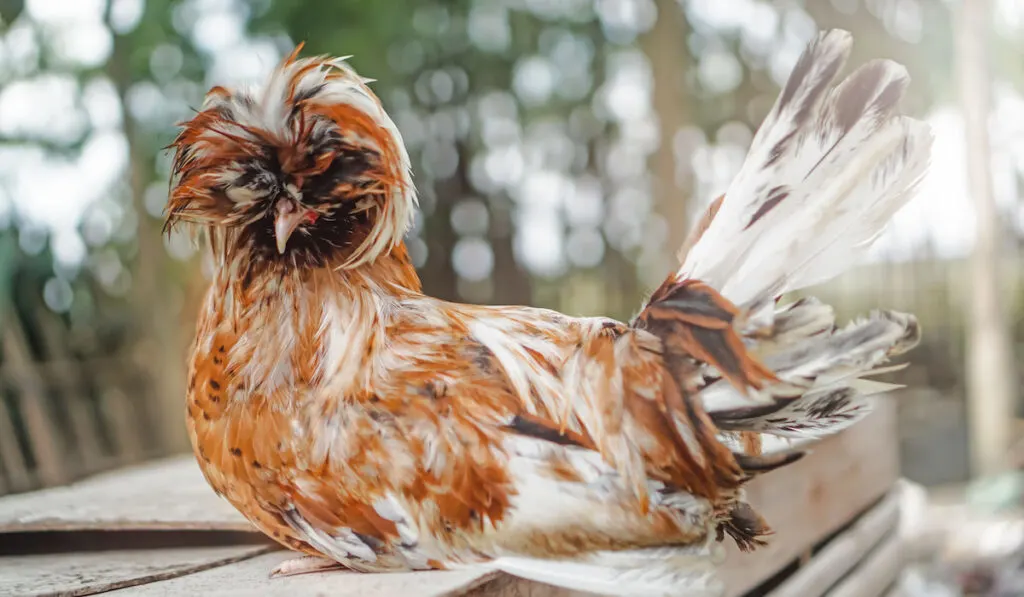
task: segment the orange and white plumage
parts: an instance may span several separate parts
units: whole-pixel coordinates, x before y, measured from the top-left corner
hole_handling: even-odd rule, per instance
[[[828,87],[848,53],[849,35],[830,31],[811,45],[753,143],[748,160],[689,248],[680,271],[671,275],[630,324],[602,318],[575,318],[539,308],[457,305],[423,295],[401,239],[411,220],[416,197],[401,136],[368,87],[342,60],[288,58],[259,92],[212,90],[202,111],[184,126],[179,138],[167,224],[192,223],[209,236],[216,272],[199,319],[190,367],[187,422],[198,460],[212,487],[281,544],[362,572],[480,566],[584,591],[622,595],[718,595],[715,566],[724,534],[746,549],[760,544],[769,527],[742,499],[742,487],[752,476],[799,459],[800,453],[774,436],[808,440],[838,431],[867,412],[865,397],[889,387],[863,378],[917,341],[917,325],[911,316],[882,311],[838,330],[830,308],[811,299],[777,307],[777,296],[826,279],[848,267],[907,199],[927,164],[930,136],[925,126],[894,113],[907,79],[902,67],[882,61],[863,67],[833,91]],[[312,568],[308,562],[285,566],[286,573]]]

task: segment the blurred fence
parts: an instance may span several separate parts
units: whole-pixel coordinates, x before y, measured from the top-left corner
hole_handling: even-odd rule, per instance
[[[27,323],[9,313],[3,319],[0,370],[0,494],[20,492],[40,487],[63,484],[93,473],[142,460],[163,451],[158,441],[156,410],[147,398],[150,385],[142,369],[128,355],[114,355],[96,358],[78,358],[68,350],[66,329],[55,314],[40,310],[39,317]],[[35,347],[31,335],[41,342]]]

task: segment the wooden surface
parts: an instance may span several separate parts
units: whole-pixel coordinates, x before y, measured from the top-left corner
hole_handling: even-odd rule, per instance
[[[823,595],[864,559],[866,555],[887,539],[898,526],[900,513],[899,509],[900,491],[894,490],[848,529],[833,539],[805,565],[772,592],[772,597],[819,597]]]
[[[248,522],[229,504],[214,494],[207,485],[192,456],[188,455],[99,475],[68,486],[0,498],[0,533],[20,531],[109,529],[126,530],[187,529],[220,530],[253,530]]]
[[[891,555],[896,546],[881,536],[888,525],[894,526],[895,501],[882,498],[897,482],[897,457],[894,403],[881,399],[874,414],[845,433],[822,442],[802,461],[758,479],[748,487],[748,500],[763,513],[775,530],[768,547],[743,555],[731,547],[721,574],[728,584],[727,597],[738,597],[749,592],[868,510],[866,514],[824,546],[816,557],[827,558],[823,564],[812,560],[779,587],[779,597],[813,597],[848,571],[848,579],[872,578],[858,590],[846,581],[841,587],[847,597],[877,597],[869,591],[877,584],[891,582],[899,561]],[[495,597],[576,597],[582,594],[482,571],[464,571],[374,575],[333,572],[269,580],[268,573],[279,561],[294,555],[285,552],[263,553],[265,547],[249,545],[175,548],[162,547],[80,552],[64,549],[59,553],[25,556],[0,556],[0,595],[87,594],[123,586],[110,594],[131,597],[186,595],[307,597],[316,595],[397,597],[401,595]],[[188,530],[208,537],[213,530],[252,531],[247,522],[208,488],[191,455],[99,476],[71,486],[0,499],[0,547],[5,532],[114,530],[118,531],[165,530],[160,536]]]
[[[458,597],[592,597],[593,594],[546,585],[536,582],[521,579],[504,574],[500,574]]]
[[[271,579],[267,575],[280,562],[295,555],[287,552],[276,552],[240,562],[161,582],[137,586],[109,593],[110,597],[157,597],[186,596],[221,597],[248,597],[258,595],[262,597],[447,597],[465,594],[491,578],[490,573],[478,571],[457,571],[381,574],[363,574],[344,572],[326,572]]]
[[[875,550],[847,577],[829,592],[829,597],[876,597],[887,592],[896,581],[902,566],[902,552],[900,538],[894,534],[889,537]]]
[[[0,557],[0,596],[37,597],[52,595],[87,595],[142,583],[148,583],[231,563],[265,552],[267,548],[258,546],[228,546],[224,547],[199,547],[141,550],[108,550],[76,553],[72,556],[61,553]]]

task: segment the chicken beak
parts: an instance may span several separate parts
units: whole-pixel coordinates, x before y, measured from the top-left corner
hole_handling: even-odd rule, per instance
[[[303,211],[292,199],[280,199],[275,206],[275,222],[274,227],[276,243],[279,254],[283,254],[285,250],[290,237],[303,219]]]

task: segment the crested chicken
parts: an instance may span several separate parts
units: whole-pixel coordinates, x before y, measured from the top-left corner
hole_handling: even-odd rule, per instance
[[[853,425],[870,410],[871,396],[893,387],[867,377],[892,368],[888,361],[917,343],[919,327],[911,315],[881,310],[838,327],[831,307],[811,298],[784,303],[782,295],[828,280],[854,264],[896,211],[910,199],[927,166],[932,138],[928,127],[897,112],[909,80],[905,68],[886,60],[870,62],[832,86],[852,43],[846,31],[829,31],[810,42],[757,134],[735,179],[694,230],[673,271],[630,322],[578,317],[526,306],[477,306],[447,302],[424,295],[402,239],[418,204],[408,156],[399,132],[374,94],[343,59],[288,57],[256,91],[214,87],[177,137],[165,226],[190,225],[206,239],[214,267],[190,355],[186,421],[196,456],[208,483],[264,533],[301,555],[273,572],[291,574],[334,567],[370,572],[478,567],[596,594],[716,596],[723,586],[715,573],[726,535],[744,550],[762,545],[770,527],[744,499],[743,486],[753,477],[797,460],[807,443]]]

